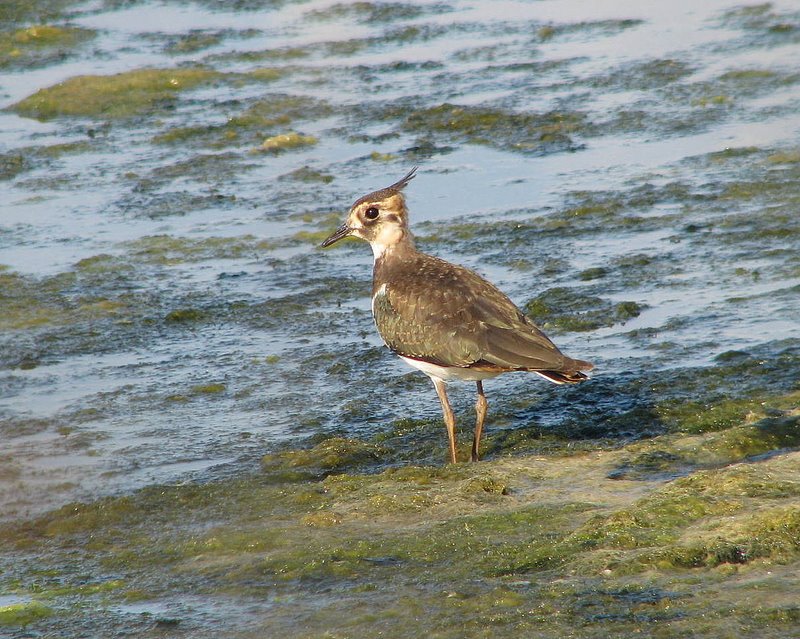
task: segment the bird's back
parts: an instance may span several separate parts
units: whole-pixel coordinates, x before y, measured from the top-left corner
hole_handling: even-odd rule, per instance
[[[586,377],[579,371],[591,369],[591,364],[565,356],[500,290],[473,271],[420,252],[411,246],[404,246],[401,250],[388,252],[375,262],[373,284],[373,312],[378,329],[385,343],[399,355],[444,366],[493,369],[499,372],[513,370],[552,371],[556,378],[545,375],[558,382],[578,381]]]

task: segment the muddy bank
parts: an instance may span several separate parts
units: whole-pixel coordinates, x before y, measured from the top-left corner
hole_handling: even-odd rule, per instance
[[[647,636],[792,636],[797,624],[796,592],[800,528],[800,419],[796,382],[781,382],[782,372],[799,370],[797,343],[763,347],[780,368],[745,353],[728,354],[716,367],[684,370],[652,383],[661,384],[660,401],[646,407],[636,382],[614,383],[614,395],[637,398],[629,412],[603,415],[602,389],[589,390],[595,418],[555,429],[538,428],[530,410],[521,408],[507,428],[492,426],[487,439],[487,462],[442,466],[444,436],[438,420],[396,419],[386,433],[366,439],[337,435],[318,437],[264,456],[258,470],[221,481],[153,486],[128,496],[75,504],[2,529],[3,577],[16,602],[0,610],[0,624],[69,633],[77,626],[97,634],[134,631],[138,636],[215,636],[246,637],[277,633],[291,637],[334,636],[369,637],[379,631],[393,637],[414,637],[425,631],[443,637],[534,634],[551,637],[638,633]],[[719,399],[744,379],[747,389],[734,399]],[[528,428],[517,427],[527,413]]]

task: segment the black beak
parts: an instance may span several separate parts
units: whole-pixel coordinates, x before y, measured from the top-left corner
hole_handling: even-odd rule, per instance
[[[345,224],[343,224],[332,234],[322,242],[321,247],[326,247],[331,245],[349,235],[353,230]]]

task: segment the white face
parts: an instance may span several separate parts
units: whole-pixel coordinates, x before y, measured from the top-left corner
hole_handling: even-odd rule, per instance
[[[385,189],[361,198],[351,208],[345,224],[341,226],[320,245],[325,248],[348,236],[353,236],[369,242],[376,256],[382,255],[386,249],[408,237],[407,222],[407,211],[403,195],[397,190]]]
[[[353,206],[347,218],[347,225],[351,230],[351,235],[367,241],[372,245],[376,257],[389,247],[401,240],[405,232],[406,225],[405,216],[405,206],[402,195],[395,193],[383,199],[362,201]]]

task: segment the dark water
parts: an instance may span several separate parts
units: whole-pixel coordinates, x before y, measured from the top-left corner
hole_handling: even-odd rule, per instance
[[[401,417],[438,419],[438,405],[426,379],[411,373],[383,348],[372,327],[369,306],[370,250],[356,242],[324,252],[316,247],[358,196],[391,183],[416,164],[420,173],[406,192],[421,248],[479,270],[527,308],[567,353],[597,363],[594,389],[562,391],[514,375],[487,384],[495,426],[511,432],[526,427],[601,440],[629,441],[654,432],[652,424],[624,421],[653,395],[679,403],[710,387],[716,398],[735,398],[764,389],[747,377],[685,383],[686,369],[715,368],[739,356],[767,362],[796,353],[800,291],[800,15],[792,1],[745,6],[732,1],[652,3],[516,2],[335,3],[325,2],[41,2],[3,8],[0,71],[0,501],[4,520],[15,521],[77,499],[90,500],[156,484],[235,477],[256,467],[264,452],[311,435],[375,436]],[[772,391],[792,391],[797,369],[768,377]],[[438,462],[435,439],[419,462]],[[70,79],[87,74],[102,76],[94,85]],[[461,411],[473,398],[455,392]],[[620,394],[624,384],[638,385],[636,393]]]

